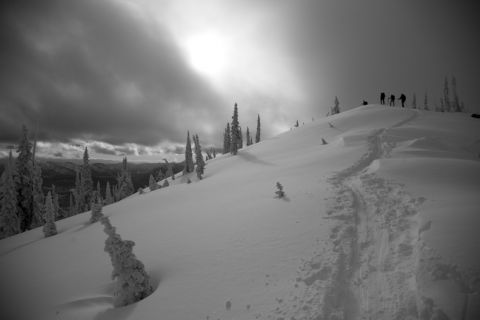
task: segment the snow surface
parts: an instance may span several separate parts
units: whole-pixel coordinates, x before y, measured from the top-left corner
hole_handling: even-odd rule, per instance
[[[480,319],[480,197],[480,122],[463,114],[447,114],[370,105],[361,107],[310,123],[265,141],[242,149],[237,156],[224,155],[207,162],[205,178],[199,181],[191,174],[192,184],[186,184],[187,177],[179,177],[166,188],[134,195],[102,209],[123,239],[135,241],[134,253],[144,263],[156,286],[154,293],[138,303],[117,309],[113,308],[110,258],[103,250],[106,237],[100,223],[88,224],[90,212],[57,222],[58,235],[46,239],[38,229],[0,241],[0,319],[141,319],[190,320],[249,319]],[[283,185],[287,199],[276,199],[274,193],[277,180]],[[321,137],[330,143],[322,146]]]

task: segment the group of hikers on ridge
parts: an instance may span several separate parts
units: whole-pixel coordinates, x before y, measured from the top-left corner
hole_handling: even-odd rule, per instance
[[[391,94],[389,98],[388,97],[389,106],[395,106],[395,100],[396,98],[394,94]],[[402,105],[402,107],[405,107],[406,96],[402,93],[399,98],[400,101]],[[380,97],[380,103],[383,105],[385,105],[385,100],[386,96],[384,92],[381,92]]]

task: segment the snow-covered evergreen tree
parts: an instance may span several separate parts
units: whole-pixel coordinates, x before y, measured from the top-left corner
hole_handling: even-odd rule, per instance
[[[74,191],[72,190],[69,194],[69,204],[68,215],[67,217],[73,216],[77,214],[75,203],[74,198]]]
[[[59,197],[57,192],[56,191],[55,185],[52,185],[52,192],[51,190],[52,196],[52,201],[54,210],[54,214],[55,220],[57,220],[61,217],[60,212],[61,209],[59,203]]]
[[[276,182],[277,191],[275,191],[276,197],[279,198],[284,198],[285,196],[285,192],[283,190],[283,186],[278,182]]]
[[[33,161],[33,168],[32,185],[33,183],[32,195],[33,215],[31,225],[30,227],[33,228],[43,225],[44,219],[44,204],[45,198],[42,189],[43,182],[41,170],[40,166]],[[54,211],[56,217],[57,212]],[[58,195],[57,200],[58,202]]]
[[[251,145],[251,140],[249,128],[247,125],[246,136],[246,144],[247,146]]]
[[[122,168],[120,173],[117,177],[117,184],[118,188],[117,193],[117,201],[118,201],[124,198],[133,194],[134,190],[133,184],[130,173],[128,170],[127,165],[127,159],[125,156],[122,163]]]
[[[169,183],[167,179],[165,179],[163,183],[162,187],[168,187],[169,185]]]
[[[17,198],[17,212],[19,217],[20,229],[20,233],[26,230],[31,226],[33,219],[33,167],[32,144],[29,140],[27,127],[24,125],[22,128],[22,137],[17,149],[16,168],[17,180],[15,178]]]
[[[45,200],[45,223],[43,227],[43,230],[45,237],[49,237],[57,234],[57,231],[55,223],[55,216],[53,204],[52,199],[51,192],[48,192],[47,196]]]
[[[326,140],[324,138],[320,139],[322,140],[322,145],[324,145],[328,144]]]
[[[224,141],[223,154],[229,153],[230,152],[231,138],[231,134],[230,125],[227,121],[227,125],[225,129],[224,136]]]
[[[105,191],[105,203],[106,205],[110,204],[114,202],[114,200],[111,189],[109,181],[107,181]]]
[[[340,113],[339,101],[337,96],[335,96],[334,105],[331,109],[331,110],[330,114],[332,115]]]
[[[415,109],[417,108],[416,95],[417,94],[413,93],[412,102],[412,108]]]
[[[102,203],[102,199],[101,195],[97,194],[96,195],[96,196],[93,200],[92,198],[91,209],[91,216],[89,221],[90,223],[94,223],[100,220],[103,216],[102,209],[103,205]]]
[[[117,234],[115,229],[111,224],[108,217],[102,217],[101,221],[104,226],[104,230],[108,237],[105,242],[105,250],[110,256],[113,267],[112,277],[116,282],[114,296],[114,303],[115,307],[125,306],[141,300],[150,295],[153,291],[153,286],[142,262],[139,261],[134,254],[132,249],[135,244],[134,241],[124,240]]]
[[[194,171],[193,155],[191,145],[191,139],[190,141],[189,130],[187,133],[187,138],[185,152],[185,165],[184,167],[183,174],[189,173]]]
[[[234,112],[232,118],[232,122],[230,131],[231,131],[230,152],[232,155],[236,155],[238,151],[238,148],[240,140],[240,129],[238,117],[238,108],[237,103],[235,103],[234,108]]]
[[[149,178],[149,187],[151,191],[153,191],[157,189],[158,185],[155,179],[152,174],[151,174]]]
[[[167,179],[170,177],[173,179],[171,180],[175,180],[175,178],[173,170],[173,166],[169,163],[167,159],[164,159],[165,163],[166,163],[167,169],[165,176],[166,180]]]
[[[260,142],[261,136],[261,128],[260,117],[258,113],[257,120],[257,126],[255,139],[255,143],[256,143]]]
[[[85,203],[85,199],[83,196],[83,190],[81,182],[80,174],[80,170],[77,166],[75,169],[75,187],[73,193],[74,198],[75,202],[75,210],[76,214],[80,213],[84,211]]]
[[[89,162],[88,148],[85,147],[83,158],[83,164],[80,171],[80,179],[82,188],[81,189],[83,193],[81,196],[84,200],[83,202],[84,206],[81,211],[88,211],[90,208],[91,201],[93,197],[93,181],[91,173],[91,170]]]
[[[201,147],[198,135],[197,135],[195,136],[194,137],[195,148],[196,160],[196,169],[197,177],[200,179],[202,179],[202,175],[204,174],[205,163],[203,158],[202,153]]]
[[[2,196],[0,199],[0,239],[2,239],[16,234],[20,232],[20,227],[19,218],[17,214],[17,195],[15,183],[15,168],[11,150],[10,149],[9,159],[2,174],[0,187],[2,190]]]

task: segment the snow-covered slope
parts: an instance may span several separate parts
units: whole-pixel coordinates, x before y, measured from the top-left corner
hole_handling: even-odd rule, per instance
[[[88,224],[89,212],[56,223],[60,234],[45,240],[39,229],[0,241],[0,290],[2,319],[164,319],[169,320],[212,319],[479,319],[480,228],[480,122],[463,114],[446,114],[378,106],[365,106],[314,122],[241,150],[237,156],[224,155],[208,162],[205,179],[188,184],[179,176],[169,187],[128,198],[103,209],[122,238],[135,241],[134,253],[146,266],[156,285],[156,291],[142,302],[113,310],[110,258],[103,250],[105,237],[101,224]],[[273,198],[277,180],[283,185],[288,199]],[[323,146],[321,137],[330,143]]]

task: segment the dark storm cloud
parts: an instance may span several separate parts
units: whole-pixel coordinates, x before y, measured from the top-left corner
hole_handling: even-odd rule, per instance
[[[186,130],[182,119],[202,121],[215,121],[215,115],[221,119],[225,117],[220,111],[210,112],[220,106],[221,102],[212,89],[187,67],[177,47],[166,31],[140,8],[126,2],[85,0],[79,1],[63,0],[29,1],[3,1],[0,10],[0,42],[2,46],[0,53],[0,141],[18,141],[21,122],[32,128],[38,126],[38,138],[42,140],[67,141],[74,138],[109,142],[113,144],[134,143],[153,146],[163,140],[183,141]],[[193,128],[202,133],[201,127]]]
[[[380,90],[397,94],[405,92],[410,100],[413,92],[417,92],[417,101],[423,101],[423,95],[427,89],[431,99],[440,97],[443,84],[444,76],[456,75],[459,93],[465,100],[466,105],[475,108],[477,104],[478,79],[480,75],[480,44],[478,40],[479,20],[477,16],[480,8],[478,1],[461,1],[437,0],[416,1],[376,0],[354,1],[339,0],[335,1],[306,1],[284,2],[281,30],[284,35],[285,49],[291,52],[291,56],[295,60],[312,108],[319,110],[320,106],[332,105],[335,95],[339,96],[341,104],[349,107],[358,106],[363,99],[378,104]]]

